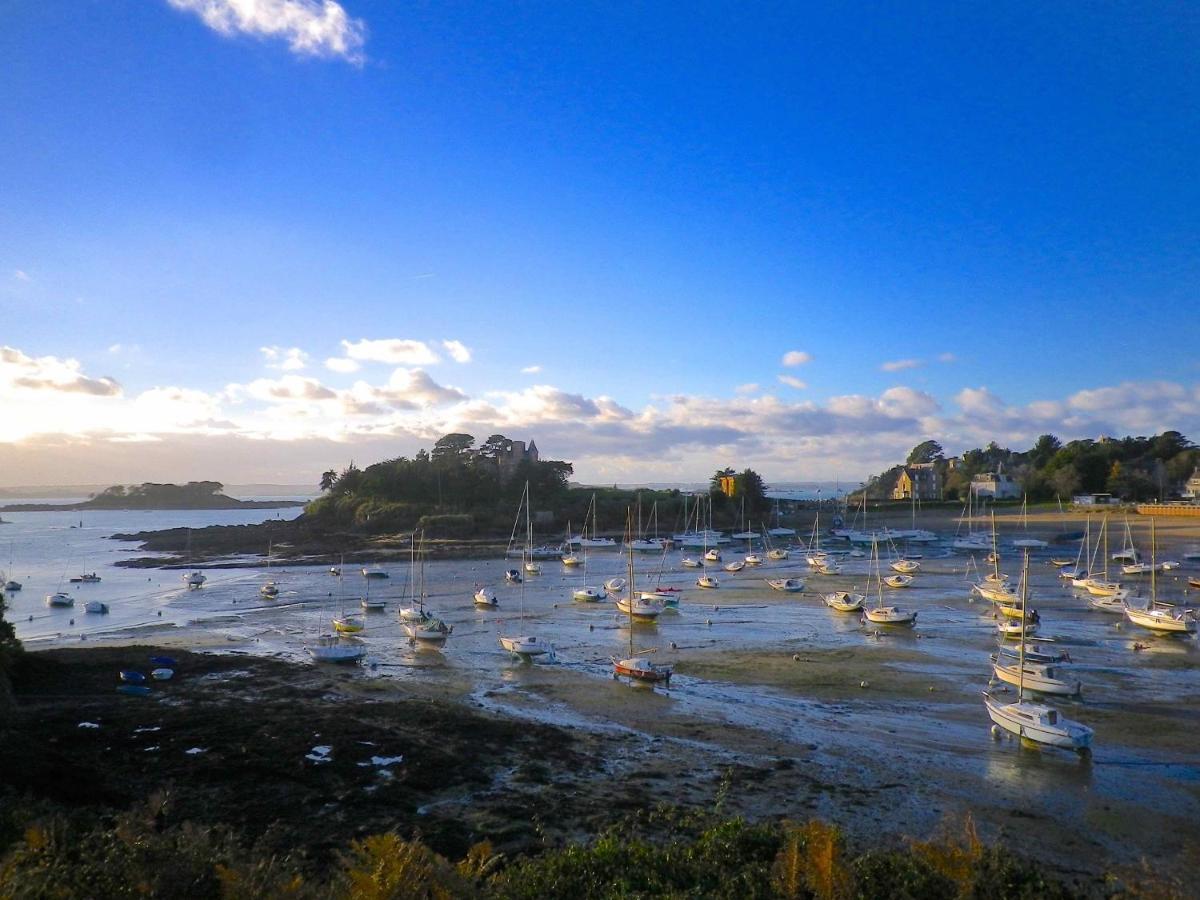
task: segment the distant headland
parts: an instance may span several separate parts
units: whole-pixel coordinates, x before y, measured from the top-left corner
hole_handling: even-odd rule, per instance
[[[183,485],[150,483],[138,485],[114,485],[84,501],[69,504],[21,503],[0,507],[0,511],[16,512],[45,511],[124,510],[205,509],[269,509],[304,506],[304,501],[282,499],[249,501],[235,499],[223,493],[224,484],[213,481],[193,481]]]

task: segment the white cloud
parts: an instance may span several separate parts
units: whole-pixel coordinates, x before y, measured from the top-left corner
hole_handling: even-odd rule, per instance
[[[951,352],[944,352],[939,354],[937,358],[939,362],[947,364],[953,363],[957,361],[957,355]]]
[[[361,367],[359,363],[352,359],[341,357],[332,357],[326,359],[324,364],[326,368],[331,371],[346,374],[358,372]]]
[[[884,362],[880,367],[881,371],[892,372],[906,370],[916,368],[923,364],[921,360],[911,358]]]
[[[788,367],[796,367],[806,364],[812,360],[811,354],[805,351],[793,350],[784,354],[781,361],[783,366]]]
[[[777,376],[779,382],[795,389],[802,390],[807,388],[807,383],[794,376],[783,374]]]
[[[336,399],[338,394],[315,379],[294,375],[286,375],[276,379],[257,379],[244,386],[238,385],[229,386],[229,393],[235,398],[240,398],[244,393],[255,399],[272,402],[279,401],[320,401]]]
[[[470,362],[472,358],[472,353],[463,343],[457,340],[443,340],[442,345],[447,352],[456,362],[464,364]]]
[[[294,347],[286,349],[278,346],[264,346],[259,349],[265,359],[267,368],[275,369],[283,371],[299,371],[306,367],[308,360],[308,356],[302,349]]]
[[[736,395],[744,396],[760,392],[761,386],[757,383],[746,383],[736,386],[735,391]]]
[[[350,17],[342,6],[333,0],[167,0],[174,8],[196,14],[209,27],[226,37],[242,34],[260,38],[278,38],[286,40],[291,51],[297,55],[324,58],[340,58],[359,66],[365,61],[364,50],[366,28],[363,20]]]
[[[121,386],[111,377],[92,378],[82,374],[80,362],[73,359],[62,359],[53,356],[31,357],[16,348],[1,346],[0,351],[0,386],[27,391],[49,391],[84,394],[100,397],[114,397],[122,394]]]
[[[522,374],[539,374],[542,370],[542,366],[537,364],[524,367],[520,370]]]
[[[31,275],[20,269],[15,269],[12,276],[17,280],[25,282],[29,282],[31,279]]]
[[[379,362],[394,365],[414,366],[435,364],[440,361],[436,353],[424,342],[415,340],[397,339],[362,339],[356,342],[341,341],[346,357],[361,361]]]

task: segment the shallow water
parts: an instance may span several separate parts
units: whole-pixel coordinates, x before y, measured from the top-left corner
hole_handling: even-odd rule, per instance
[[[408,592],[409,564],[383,563],[390,579],[367,581],[349,564],[341,580],[319,565],[271,569],[282,593],[272,602],[258,596],[266,567],[210,570],[204,588],[188,591],[178,570],[117,569],[111,563],[136,551],[136,545],[106,539],[110,533],[157,528],[247,523],[298,513],[289,511],[86,513],[80,529],[78,513],[10,513],[0,531],[0,561],[6,565],[10,546],[24,591],[9,598],[9,617],[32,648],[112,637],[155,638],[143,628],[190,626],[186,634],[227,642],[229,649],[305,660],[304,644],[367,593],[388,600],[385,611],[369,613],[361,639],[369,651],[363,677],[469,683],[469,695],[493,707],[579,727],[623,727],[654,734],[666,722],[696,721],[730,729],[704,736],[730,752],[759,752],[734,735],[758,735],[765,745],[796,749],[828,773],[874,785],[921,785],[916,796],[897,791],[886,811],[917,831],[933,826],[945,807],[1022,806],[1056,820],[1105,819],[1094,839],[1110,850],[1139,839],[1142,815],[1183,822],[1200,820],[1200,755],[1195,748],[1199,653],[1196,640],[1155,637],[1110,614],[1092,611],[1082,595],[1060,582],[1045,550],[1031,557],[1032,604],[1043,614],[1039,639],[1070,649],[1083,698],[1055,702],[1066,714],[1096,728],[1094,761],[1084,765],[1068,753],[1023,751],[1010,741],[992,741],[980,692],[987,688],[996,630],[989,603],[970,600],[966,557],[927,547],[914,587],[884,590],[885,600],[919,610],[916,629],[863,627],[857,615],[832,612],[819,601],[823,591],[866,587],[868,562],[848,559],[840,576],[811,575],[798,557],[734,575],[719,571],[720,590],[696,589],[696,571],[679,567],[680,554],[638,558],[640,589],[660,583],[685,591],[679,610],[632,631],[635,650],[655,649],[655,661],[679,663],[669,693],[614,684],[609,659],[630,652],[630,625],[611,603],[574,603],[571,589],[626,574],[624,557],[614,552],[592,553],[582,573],[549,561],[520,587],[503,583],[511,561],[439,561],[425,564],[428,606],[454,627],[443,650],[410,646],[395,611]],[[555,648],[555,658],[532,666],[511,660],[496,644],[499,634],[534,633]],[[1200,569],[1192,562],[1161,581],[1160,593],[1183,598],[1186,578]],[[789,595],[771,590],[764,579],[786,575],[806,578],[806,592]],[[479,584],[495,587],[500,609],[479,611],[470,600]],[[47,609],[43,596],[62,588],[78,599],[74,609]],[[99,585],[68,585],[65,577],[95,570],[104,578]],[[92,598],[110,604],[109,616],[87,615],[82,604]],[[847,653],[846,660],[811,673],[830,654]]]

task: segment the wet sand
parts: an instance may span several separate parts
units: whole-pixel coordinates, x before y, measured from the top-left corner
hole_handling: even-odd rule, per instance
[[[518,743],[521,752],[462,748],[456,766],[486,772],[484,782],[451,784],[408,798],[412,821],[446,837],[491,836],[522,846],[533,814],[547,840],[582,837],[629,811],[663,803],[706,806],[756,818],[824,818],[844,824],[857,842],[927,837],[944,821],[972,814],[985,838],[998,839],[1095,888],[1102,872],[1149,864],[1185,874],[1200,813],[1200,690],[1197,641],[1156,638],[1094,610],[1055,577],[1050,548],[1032,555],[1032,584],[1045,638],[1070,650],[1083,698],[1055,702],[1066,714],[1096,729],[1096,752],[1090,764],[1059,751],[1038,751],[992,739],[980,692],[987,688],[995,625],[988,605],[968,597],[968,558],[927,547],[915,587],[887,595],[920,611],[917,629],[875,629],[823,607],[820,592],[866,585],[866,561],[849,559],[841,577],[811,576],[797,557],[776,568],[726,575],[718,592],[698,591],[675,553],[662,566],[662,583],[683,588],[681,610],[633,633],[635,646],[676,667],[669,692],[612,681],[608,657],[629,651],[630,630],[610,604],[571,603],[570,588],[623,573],[617,553],[590,555],[586,573],[567,572],[554,563],[520,589],[502,584],[502,560],[437,562],[427,566],[430,604],[456,628],[442,652],[410,648],[396,623],[395,605],[405,593],[406,567],[394,567],[391,581],[370,589],[389,600],[387,612],[370,615],[364,638],[370,666],[331,672],[302,664],[302,645],[336,605],[336,582],[320,569],[287,571],[280,601],[264,604],[254,595],[261,571],[216,574],[202,592],[163,587],[152,596],[171,624],[93,629],[87,641],[113,647],[136,640],[266,661],[281,666],[278,683],[329,684],[298,704],[300,711],[330,693],[370,705],[415,701],[567,741],[560,759]],[[557,659],[534,665],[514,663],[496,647],[497,634],[532,631],[556,646]],[[1162,548],[1175,554],[1200,539],[1200,524],[1173,522]],[[500,610],[476,611],[468,600],[475,583],[492,583],[501,595]],[[787,573],[807,578],[806,592],[787,596],[766,588],[763,578]],[[1161,580],[1162,592],[1184,600],[1191,564]],[[1048,540],[1060,525],[1056,514],[1030,529]],[[657,579],[658,558],[638,560],[649,581]],[[30,645],[51,646],[70,639],[68,630]],[[1004,568],[1015,573],[1015,553]]]

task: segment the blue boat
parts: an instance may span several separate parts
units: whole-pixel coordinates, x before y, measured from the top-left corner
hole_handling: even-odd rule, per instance
[[[118,693],[134,696],[146,696],[151,693],[151,689],[147,686],[134,684],[120,684],[116,689]]]
[[[120,670],[120,677],[121,681],[131,684],[143,684],[146,680],[146,676],[141,672],[134,670]]]

